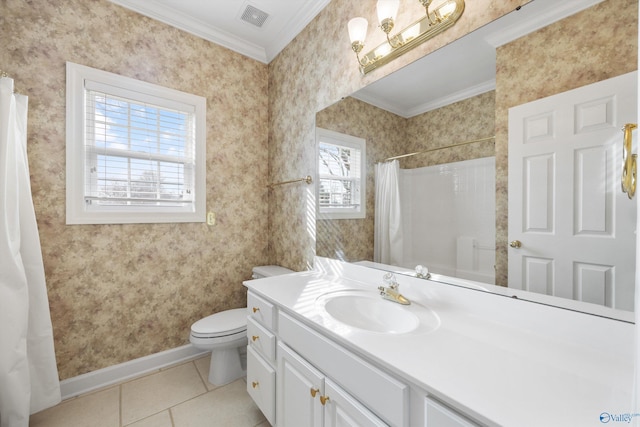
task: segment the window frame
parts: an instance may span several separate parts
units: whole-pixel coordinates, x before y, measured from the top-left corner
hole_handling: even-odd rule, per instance
[[[318,127],[316,127],[316,156],[317,180],[316,193],[317,207],[316,211],[319,219],[362,219],[366,218],[366,181],[367,173],[366,140],[362,138]],[[350,208],[334,208],[322,207],[320,204],[320,182],[323,177],[320,174],[320,168],[319,164],[320,158],[320,141],[339,146],[354,148],[360,150],[360,172],[359,183],[360,203],[358,207]]]
[[[66,152],[66,224],[114,224],[147,223],[206,222],[206,98],[77,64],[67,61]],[[87,143],[86,122],[87,112],[86,91],[97,88],[110,95],[128,99],[132,102],[150,103],[164,108],[188,111],[193,114],[195,138],[194,148],[195,152],[193,168],[193,202],[185,206],[144,206],[140,205],[122,206],[92,206],[88,208],[85,199],[85,172],[87,164]]]

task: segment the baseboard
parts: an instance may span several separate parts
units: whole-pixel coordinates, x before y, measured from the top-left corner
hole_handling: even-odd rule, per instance
[[[63,400],[141,376],[171,365],[192,360],[207,354],[209,352],[196,349],[192,344],[183,346],[157,353],[120,364],[101,369],[64,380],[60,382],[61,394]]]

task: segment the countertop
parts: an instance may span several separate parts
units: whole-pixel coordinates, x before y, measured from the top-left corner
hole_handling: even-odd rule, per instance
[[[401,293],[412,301],[411,310],[427,307],[437,316],[440,325],[434,330],[419,327],[408,333],[384,333],[367,331],[341,323],[326,313],[319,301],[329,292],[352,290],[376,293],[384,272],[370,268],[346,263],[330,262],[317,270],[243,282],[250,290],[278,306],[282,310],[377,366],[422,389],[477,421],[490,425],[513,426],[601,426],[600,416],[633,413],[632,395],[634,368],[634,324],[511,298],[481,291],[411,277],[397,276]]]

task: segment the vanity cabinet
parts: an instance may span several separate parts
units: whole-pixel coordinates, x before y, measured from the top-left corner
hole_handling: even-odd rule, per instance
[[[254,294],[249,294],[248,299],[247,335],[248,339],[247,356],[247,389],[248,393],[263,413],[271,425],[275,425],[276,419],[276,370],[275,366],[276,352],[276,335],[272,332],[274,323],[275,309],[272,304]]]
[[[247,390],[272,426],[283,427],[332,427],[345,426],[376,427],[380,426],[471,427],[478,426],[460,414],[428,396],[425,391],[410,386],[387,373],[310,326],[306,325],[250,291],[248,295],[248,313]]]
[[[277,391],[278,413],[278,427],[296,427],[300,426],[319,427],[355,426],[370,427],[378,427],[387,425],[375,415],[340,387],[284,344],[278,344],[278,384]]]

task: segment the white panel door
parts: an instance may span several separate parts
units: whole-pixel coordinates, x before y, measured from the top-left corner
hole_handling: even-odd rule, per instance
[[[635,254],[636,203],[629,200],[620,187],[622,156],[622,125],[637,121],[637,71],[509,109],[509,241],[522,243],[510,247],[508,257],[509,287],[594,303],[625,310],[633,310]]]
[[[325,396],[323,396],[325,411],[325,420],[324,427],[386,427],[387,425],[374,414],[341,388],[329,379],[325,379]]]
[[[297,427],[301,426],[318,427],[323,426],[323,407],[320,402],[320,398],[324,393],[324,375],[308,363],[292,350],[280,342],[277,349],[278,367],[278,395],[277,426],[282,427]]]

